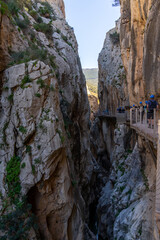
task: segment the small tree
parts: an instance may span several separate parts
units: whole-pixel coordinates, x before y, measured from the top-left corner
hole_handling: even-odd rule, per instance
[[[115,7],[120,5],[120,1],[118,0],[114,0],[114,4],[113,2],[112,6]]]

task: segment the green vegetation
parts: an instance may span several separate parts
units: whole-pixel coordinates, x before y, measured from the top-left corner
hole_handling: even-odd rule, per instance
[[[125,188],[125,186],[121,186],[120,189],[121,194]]]
[[[30,156],[31,154],[32,147],[29,145],[27,145],[26,148],[26,154],[27,152]]]
[[[0,11],[2,15],[6,14],[8,11],[8,6],[5,2],[1,1],[0,2]]]
[[[122,171],[121,172],[122,177],[123,176],[125,172],[124,163],[122,163],[118,166],[118,170]]]
[[[23,164],[22,162],[21,168],[25,168],[26,164],[25,161]]]
[[[44,88],[45,86],[45,84],[44,79],[43,81],[40,77],[37,81],[37,84],[41,87],[39,88]]]
[[[3,240],[13,240],[28,239],[28,232],[32,227],[35,229],[37,229],[36,219],[34,214],[31,214],[31,209],[32,207],[30,203],[29,205],[25,199],[22,201],[18,203],[12,211],[8,212],[8,214],[2,215],[0,218],[0,232],[1,230],[4,234],[0,239]]]
[[[41,13],[39,14],[45,17],[50,17],[51,18],[52,13],[53,15],[53,9],[49,3],[47,2],[42,2],[41,5],[42,3],[43,7],[40,7],[38,12]]]
[[[49,38],[51,38],[53,33],[53,29],[51,23],[48,23],[48,24],[41,22],[43,23],[38,23],[34,24],[34,27],[36,31],[42,32]]]
[[[19,130],[20,132],[24,134],[28,133],[27,132],[27,129],[25,127],[21,126],[20,125]]]
[[[40,93],[36,93],[35,96],[39,98],[41,97],[41,94]]]
[[[38,11],[36,11],[32,9],[30,12],[29,10],[29,14],[34,18],[37,23],[41,23],[44,21],[42,19],[37,12]]]
[[[35,165],[32,164],[32,172],[35,176],[36,170],[35,169]]]
[[[8,187],[8,194],[11,199],[11,203],[12,202],[14,203],[17,197],[19,197],[21,189],[19,177],[21,165],[21,161],[19,157],[17,156],[13,156],[7,164],[6,171],[7,171],[6,180]]]
[[[61,33],[60,29],[56,29],[56,31],[59,35]]]
[[[119,38],[119,34],[116,32],[112,33],[114,34],[110,34],[110,38],[113,44],[119,44],[120,40]]]
[[[13,100],[13,95],[14,97],[13,93],[8,96],[8,102],[9,100],[12,104]]]
[[[6,171],[6,181],[8,188],[8,195],[6,199],[1,195],[0,197],[2,201],[3,205],[3,207],[2,211],[3,211],[7,212],[1,216],[0,217],[0,229],[1,233],[3,233],[3,237],[1,234],[1,240],[11,240],[24,239],[28,239],[28,231],[32,228],[37,229],[37,226],[35,217],[32,213],[31,215],[31,211],[32,205],[28,204],[25,198],[21,196],[21,188],[19,176],[21,168],[25,168],[25,164],[24,162],[21,166],[21,160],[19,156],[13,156],[7,164]],[[10,206],[14,204],[14,208]]]
[[[35,160],[34,158],[34,163],[36,164],[40,164],[41,162],[40,158],[36,158]]]
[[[89,90],[91,93],[93,95],[97,97],[98,93],[97,94],[98,90],[98,69],[96,68],[92,68],[94,69],[83,69],[83,72],[85,76],[87,85]]]
[[[21,85],[20,85],[22,89],[26,88],[23,86],[27,83],[30,83],[31,81],[29,77],[29,75],[28,75],[24,76],[24,78],[22,80]]]
[[[54,70],[57,68],[57,67],[54,61],[55,60],[55,56],[53,55],[49,55],[49,60],[50,64]]]
[[[63,144],[65,140],[65,137],[64,137],[59,129],[56,129],[56,131],[59,135],[62,145]]]
[[[73,48],[72,43],[68,41],[67,35],[66,37],[65,35],[61,34],[62,39],[70,46]]]
[[[24,16],[24,20],[19,19],[18,17],[16,18],[15,19],[16,23],[19,28],[23,30],[23,29],[27,29],[29,24],[30,24],[30,22],[27,16]]]
[[[47,58],[47,50],[43,49],[44,48],[39,48],[37,45],[33,44],[32,43],[30,47],[26,49],[26,51],[19,52],[15,52],[11,54],[12,60],[12,62],[10,64],[11,66],[17,64],[29,62],[31,60],[35,60],[40,59],[38,60],[45,61]]]

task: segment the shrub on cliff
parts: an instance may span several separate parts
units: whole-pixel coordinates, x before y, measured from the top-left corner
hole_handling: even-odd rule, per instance
[[[51,37],[53,33],[53,29],[51,23],[48,23],[48,24],[41,22],[43,23],[38,23],[34,24],[34,26],[35,30],[41,32],[45,33],[48,38],[50,38]]]
[[[117,32],[112,33],[114,34],[110,34],[110,38],[113,44],[118,44],[120,42],[119,35]]]

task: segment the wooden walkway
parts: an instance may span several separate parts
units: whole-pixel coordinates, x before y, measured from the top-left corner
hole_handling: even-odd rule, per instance
[[[158,135],[158,129],[154,129],[148,128],[148,125],[139,123],[135,124],[137,123],[130,125],[130,127],[136,131],[139,135],[152,142],[154,142],[152,143],[156,146],[157,145]]]

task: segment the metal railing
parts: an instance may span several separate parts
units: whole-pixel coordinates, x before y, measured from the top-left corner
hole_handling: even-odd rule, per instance
[[[150,128],[154,130],[154,132],[158,132],[158,119],[160,119],[160,111],[156,109],[153,109],[153,114],[152,112],[153,118],[148,116],[148,112],[146,108],[144,111],[143,107],[139,107],[141,108],[134,108],[130,109],[130,124],[133,125],[137,124],[137,125],[141,124],[145,126],[145,128]]]

